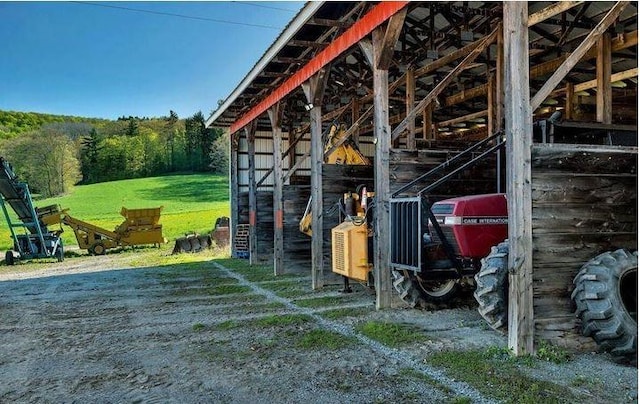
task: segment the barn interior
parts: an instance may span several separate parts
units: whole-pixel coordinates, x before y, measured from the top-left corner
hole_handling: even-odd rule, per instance
[[[507,193],[511,241],[516,226],[525,238],[521,252],[529,257],[518,298],[512,300],[516,318],[509,326],[511,348],[523,352],[532,350],[533,337],[552,340],[565,346],[590,346],[592,342],[576,333],[576,321],[571,304],[571,281],[583,263],[600,252],[615,247],[637,248],[637,2],[536,2],[525,3],[526,15],[513,17],[509,4],[501,2],[308,2],[208,120],[206,125],[224,128],[230,133],[232,252],[252,262],[273,261],[275,275],[297,270],[312,271],[312,288],[320,288],[336,279],[331,275],[332,255],[331,230],[343,220],[336,204],[344,194],[365,188],[376,192],[374,246],[389,246],[390,218],[380,207],[394,194],[415,195],[438,180],[421,176],[482,142],[470,155],[479,158],[465,168],[451,173],[426,195],[433,202],[451,197],[491,193]],[[378,308],[388,307],[391,290],[389,254],[382,253],[373,258]],[[337,164],[329,158],[344,145],[360,152],[369,161],[357,164]],[[302,233],[298,227],[306,211],[313,220],[313,236]],[[525,172],[522,178],[517,162],[523,162]]]

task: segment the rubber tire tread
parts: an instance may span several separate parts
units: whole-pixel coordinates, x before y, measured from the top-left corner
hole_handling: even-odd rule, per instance
[[[478,311],[481,315],[493,329],[503,332],[506,328],[508,320],[508,264],[509,244],[506,240],[491,248],[490,254],[481,260],[481,269],[474,277],[476,284],[476,289],[474,292],[474,296],[479,305]]]
[[[638,252],[631,253],[627,250],[620,249],[615,251],[603,253],[584,264],[576,276],[573,282],[575,286],[571,296],[576,306],[576,317],[580,318],[582,335],[593,338],[601,349],[609,353],[617,361],[628,361],[637,362],[637,349],[638,327],[636,322],[624,306],[619,292],[620,282],[623,275],[630,271],[637,270]]]
[[[413,308],[426,307],[426,300],[421,292],[409,275],[407,271],[392,270],[393,282],[394,287],[399,294],[401,299]]]

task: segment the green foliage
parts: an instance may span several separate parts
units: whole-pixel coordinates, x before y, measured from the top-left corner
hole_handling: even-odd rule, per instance
[[[214,142],[223,135],[220,129],[205,128],[205,118],[201,111],[184,120],[180,120],[175,111],[170,111],[168,117],[154,118],[122,117],[115,121],[30,113],[0,111],[0,143],[12,139],[19,139],[32,132],[53,131],[62,135],[70,140],[74,147],[72,154],[80,161],[81,179],[83,184],[153,176],[169,173],[189,171],[210,171],[227,174],[228,161],[225,141]],[[21,159],[21,155],[13,154],[11,149],[5,147],[4,156],[12,164]],[[32,166],[28,171],[38,170],[31,162],[26,163]]]
[[[419,342],[425,340],[425,335],[413,326],[408,324],[402,324],[374,321],[370,321],[363,324],[359,324],[356,328],[357,331],[372,339],[390,347],[397,347],[403,345]]]
[[[80,178],[80,166],[76,156],[74,143],[65,135],[51,128],[27,133],[22,136],[3,141],[1,149],[4,156],[12,156],[9,161],[20,180],[28,183],[31,191],[45,197],[49,197],[64,194],[70,191]]]
[[[572,359],[572,355],[569,352],[562,348],[543,340],[538,343],[536,351],[536,357],[539,359],[558,364],[567,363]]]
[[[290,314],[286,315],[272,315],[255,320],[255,322],[258,326],[269,327],[300,325],[311,322],[312,321],[311,317],[307,315],[297,314]]]
[[[213,142],[210,148],[209,155],[210,167],[214,173],[220,174],[224,174],[228,173],[229,167],[229,138],[227,135],[223,135]]]

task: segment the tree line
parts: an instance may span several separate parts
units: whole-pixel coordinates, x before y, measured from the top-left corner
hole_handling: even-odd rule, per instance
[[[11,163],[21,180],[28,182],[31,190],[44,198],[67,193],[76,183],[86,184],[125,179],[147,177],[180,172],[202,172],[227,173],[228,157],[228,142],[221,129],[206,128],[204,115],[200,111],[182,120],[173,110],[165,117],[155,118],[121,117],[116,120],[85,119],[52,115],[0,111],[0,151],[5,159]]]

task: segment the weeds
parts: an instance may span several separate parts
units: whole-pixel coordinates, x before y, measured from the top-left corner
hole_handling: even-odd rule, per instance
[[[370,321],[356,326],[356,330],[368,337],[391,347],[396,347],[421,341],[425,339],[424,333],[417,331],[415,327],[407,324],[402,324],[374,321]]]
[[[296,343],[296,347],[304,349],[324,349],[335,350],[355,345],[356,341],[354,338],[344,336],[335,332],[321,329],[313,329],[301,336]]]

